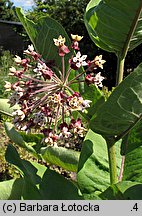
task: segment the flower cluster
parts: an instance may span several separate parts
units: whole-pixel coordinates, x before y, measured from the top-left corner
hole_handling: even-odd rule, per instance
[[[102,56],[98,56],[92,61],[87,60],[87,55],[81,55],[79,47],[79,41],[84,37],[76,35],[71,35],[73,41],[70,49],[77,51],[76,55],[71,57],[69,61],[70,66],[67,72],[65,71],[64,58],[70,51],[67,45],[65,45],[66,40],[60,35],[58,39],[53,39],[55,46],[57,46],[59,55],[62,60],[62,65],[63,71],[58,71],[60,76],[54,71],[54,67],[49,67],[42,59],[40,54],[35,51],[33,45],[28,46],[28,49],[24,51],[25,58],[21,59],[18,55],[14,58],[16,66],[10,68],[10,75],[16,77],[17,79],[15,83],[6,82],[5,87],[7,91],[12,91],[9,99],[9,103],[11,107],[18,103],[20,109],[13,111],[13,121],[17,129],[28,132],[37,131],[43,134],[42,144],[55,145],[68,147],[79,148],[81,141],[85,135],[86,131],[85,127],[83,125],[81,118],[74,118],[74,111],[84,112],[90,106],[91,100],[84,100],[80,93],[74,91],[71,87],[73,83],[80,82],[79,76],[80,78],[85,73],[85,80],[80,80],[87,83],[88,85],[93,84],[102,88],[102,82],[104,78],[100,72],[95,74],[95,69],[99,67],[103,69],[104,60],[102,60]],[[83,66],[87,67],[82,72],[72,79],[68,79],[72,70],[77,70]]]

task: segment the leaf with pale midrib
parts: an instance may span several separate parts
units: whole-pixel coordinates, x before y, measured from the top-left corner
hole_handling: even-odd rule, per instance
[[[96,132],[102,135],[106,138],[114,138],[119,139],[121,138],[133,128],[142,117],[142,84],[142,64],[140,64],[134,71],[134,72],[129,75],[112,93],[108,99],[100,108],[94,116],[92,117],[90,125],[91,129]]]
[[[115,54],[123,53],[125,49],[132,50],[142,42],[142,16],[141,12],[142,8],[142,0],[121,0],[117,1],[111,0],[92,0],[89,4],[86,10],[85,19],[85,23],[89,33],[92,39],[97,45],[103,49],[109,51],[117,53]]]
[[[109,166],[108,156],[107,145],[105,139],[100,135],[95,133],[91,130],[89,130],[85,138],[81,152],[81,153],[79,161],[77,178],[78,180],[78,184],[82,193],[86,196],[95,197],[95,193],[97,193],[96,195],[101,192],[105,190],[109,187],[110,183],[110,179]],[[117,170],[118,176],[119,174],[120,166],[121,162],[120,151],[120,145],[121,141],[120,141],[116,143]]]

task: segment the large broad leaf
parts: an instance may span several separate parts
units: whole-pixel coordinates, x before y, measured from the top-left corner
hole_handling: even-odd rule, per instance
[[[51,60],[55,61],[55,64],[61,71],[62,69],[61,57],[58,54],[58,48],[54,45],[53,38],[58,38],[60,34],[61,35],[66,38],[66,43],[69,47],[71,43],[69,38],[66,32],[62,26],[52,18],[46,16],[41,18],[35,23],[27,18],[26,17],[23,12],[21,8],[16,8],[16,12],[28,35],[34,45],[36,49],[42,56],[45,60]],[[65,56],[66,68],[66,70],[68,65],[69,65],[68,61],[72,54],[73,53],[70,53]]]
[[[22,199],[31,200],[35,199],[39,200],[51,199],[55,200],[56,199],[62,200],[61,199],[65,200],[69,199],[81,199],[81,198],[78,194],[78,188],[70,181],[64,178],[64,177],[52,170],[51,170],[44,166],[35,162],[31,162],[21,159],[18,153],[15,148],[11,145],[9,145],[6,152],[6,158],[8,162],[14,164],[22,173],[23,178],[20,179],[15,181],[8,181],[0,183],[0,192],[2,191],[6,193],[4,196],[4,193],[0,193],[0,199]]]
[[[114,0],[92,0],[89,4],[86,10],[85,19],[85,23],[89,33],[93,41],[100,47],[105,50],[109,51],[114,52],[118,55],[123,55],[127,49],[131,50],[133,49],[142,42],[142,16],[141,12],[142,8],[142,0],[118,0],[120,1]]]
[[[45,148],[41,148],[40,152],[44,160],[48,162],[49,163],[59,166],[65,169],[73,172],[77,172],[78,164],[80,153],[73,150],[69,150],[63,147],[53,147],[49,146]]]
[[[78,194],[78,188],[70,181],[66,179],[65,178],[54,171],[47,169],[43,176],[42,181],[40,185],[40,192],[43,198],[43,199],[48,200],[79,200],[83,198]]]
[[[135,149],[127,154],[126,153],[125,160],[124,171],[123,175],[123,179],[127,181],[136,181],[142,183],[142,144],[141,146]]]
[[[95,199],[96,195],[96,194],[100,193],[108,188],[110,184],[109,164],[108,159],[107,145],[105,140],[101,135],[97,134],[90,130],[89,130],[85,138],[82,149],[79,162],[77,178],[78,180],[78,184],[82,193],[84,196],[89,195],[91,199],[93,196]],[[121,165],[120,156],[120,142],[118,142],[117,144],[116,142],[117,163],[117,169],[119,175],[120,163]]]
[[[141,120],[142,116],[142,64],[140,64],[134,71],[134,72],[129,75],[112,93],[108,99],[100,108],[94,116],[92,117],[90,125],[92,130],[102,135],[106,138],[114,138],[118,139],[122,137],[128,133],[137,123],[137,122]]]
[[[125,181],[121,181],[123,182],[120,182],[114,185],[110,186],[107,190],[103,192],[100,196],[102,199],[111,200],[141,200],[142,198],[142,184],[140,184],[137,182]]]
[[[22,189],[21,187],[23,183],[24,183],[22,177],[20,180],[20,178],[18,179],[14,179],[6,181],[0,182],[0,200],[6,200],[10,199],[11,200],[17,200],[21,199],[21,195]]]

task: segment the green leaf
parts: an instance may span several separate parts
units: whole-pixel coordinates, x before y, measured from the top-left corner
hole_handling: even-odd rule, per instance
[[[125,159],[124,171],[123,175],[123,179],[127,181],[136,181],[142,183],[142,143],[141,146],[137,148],[126,154]]]
[[[89,130],[85,138],[81,152],[78,168],[78,175],[77,173],[78,184],[82,194],[92,194],[92,196],[96,194],[97,195],[106,189],[110,184],[109,166],[108,157],[107,147],[105,139],[100,135],[95,133],[91,130]],[[120,142],[118,142],[117,144],[116,142],[117,164],[117,170],[119,173],[121,161],[120,158]]]
[[[19,168],[22,172],[22,175],[26,177],[26,178],[31,180],[31,182],[36,183],[36,184],[40,182],[40,180],[36,173],[37,173],[37,170],[30,162],[20,158],[20,157],[16,149],[13,145],[9,144],[6,151],[5,157],[8,162],[14,165]]]
[[[118,55],[125,55],[127,49],[132,50],[142,42],[142,14],[141,12],[142,8],[142,4],[141,0],[118,0],[120,1],[112,0],[92,0],[87,7],[85,15],[85,21],[86,27],[89,33],[91,38],[96,44],[98,46],[105,50],[109,51],[114,52]]]
[[[107,190],[103,192],[100,196],[102,199],[111,200],[141,200],[142,198],[142,184],[140,184],[137,182],[125,181],[121,181],[123,182],[120,182],[114,185],[110,186]]]
[[[91,118],[100,107],[105,101],[105,99],[101,91],[94,85],[89,85],[89,86],[86,84],[85,83],[84,89],[84,93],[82,95],[83,98],[87,100],[91,100],[92,102],[91,101],[90,106],[91,107],[87,108],[87,113],[86,113],[81,114],[85,117],[86,117],[86,119],[90,120]]]
[[[41,136],[39,135],[34,134],[30,135],[25,135],[24,133],[20,133],[16,131],[12,123],[7,122],[3,125],[5,125],[5,129],[8,136],[13,142],[21,147],[25,148],[27,150],[31,153],[36,157],[38,157],[42,156],[43,159],[49,163],[59,166],[65,169],[70,171],[77,172],[79,158],[80,153],[73,150],[69,150],[65,148],[61,147],[52,147],[50,146],[41,148],[41,146],[39,142],[41,141]]]
[[[21,181],[22,182],[21,187],[20,189],[21,193],[18,193],[16,198],[18,199],[19,198],[28,200],[43,199],[60,199],[58,200],[64,199],[62,200],[69,199],[81,199],[81,198],[78,194],[78,189],[73,183],[54,171],[51,170],[42,165],[38,164],[35,162],[31,162],[21,159],[16,149],[11,145],[9,145],[6,152],[6,157],[7,161],[11,163],[21,170],[23,174],[23,177]],[[17,188],[16,184],[14,189],[12,183],[14,184],[14,182],[10,183],[10,185],[8,189],[7,196],[4,197],[7,199],[13,198],[13,195],[11,198],[9,191],[13,190],[14,194],[16,194]],[[3,197],[5,195],[2,195],[2,199]],[[19,190],[19,186],[18,184],[18,188]],[[1,192],[1,188],[0,186],[0,190]],[[4,188],[5,192],[6,188]]]
[[[65,169],[73,172],[77,172],[79,157],[80,153],[73,150],[70,150],[63,147],[57,147],[47,146],[49,147],[41,148],[40,152],[43,158],[43,159],[49,163],[59,166]]]
[[[23,179],[21,178],[19,179],[14,179],[6,181],[0,182],[0,200],[17,200],[21,199],[21,194],[22,192],[21,187],[23,183]]]
[[[115,88],[115,89],[112,93],[108,99],[100,108],[97,112],[92,118],[90,124],[91,129],[96,132],[102,135],[106,138],[113,138],[117,140],[118,140],[128,133],[137,123],[139,121],[142,119],[142,90],[141,92],[142,84],[142,64],[141,64],[122,82],[121,82],[119,86]]]
[[[139,147],[142,146],[142,138],[141,134],[142,130],[142,121],[141,121],[139,122],[138,122],[134,128],[126,135],[128,136],[125,136],[123,141],[122,144],[121,149],[121,153],[122,155],[126,155],[134,150]]]
[[[47,169],[43,176],[42,181],[40,185],[40,192],[42,195],[43,199],[48,200],[78,200],[82,199],[81,196],[78,195],[78,190],[76,186],[70,181],[66,179],[65,178],[54,171]]]
[[[12,117],[12,112],[15,111],[13,110],[19,106],[14,105],[16,106],[10,107],[10,104],[8,104],[9,99],[8,101],[8,99],[4,99],[0,98],[0,113],[7,115]]]
[[[26,149],[30,152],[34,154],[36,156],[37,156],[36,151],[35,152],[34,148],[24,141],[23,137],[18,133],[19,132],[15,130],[14,125],[9,122],[5,122],[4,124],[5,130],[8,136],[11,140],[13,142],[21,147],[25,148]]]
[[[21,8],[16,8],[16,11],[19,18],[32,42],[36,49],[42,57],[46,60],[51,61],[49,60],[54,60],[55,62],[56,67],[58,67],[61,71],[62,69],[62,63],[61,58],[58,53],[58,48],[54,45],[53,38],[58,38],[60,34],[61,35],[66,38],[66,45],[70,46],[71,44],[70,40],[65,30],[64,29],[58,22],[51,18],[46,16],[41,18],[35,23],[27,18],[26,17],[23,12]],[[72,54],[71,52],[65,56],[66,70],[67,70],[69,63],[68,61]]]

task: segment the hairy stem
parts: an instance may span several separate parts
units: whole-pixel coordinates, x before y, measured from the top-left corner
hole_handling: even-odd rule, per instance
[[[124,66],[125,58],[118,57],[117,60],[117,70],[116,83],[116,87],[118,85],[122,82],[123,78],[124,70]]]
[[[109,163],[110,175],[110,184],[116,184],[118,182],[117,173],[116,158],[115,145],[108,142],[107,144],[108,152]]]

